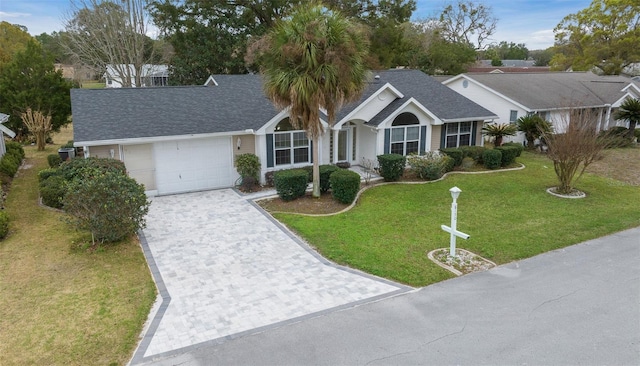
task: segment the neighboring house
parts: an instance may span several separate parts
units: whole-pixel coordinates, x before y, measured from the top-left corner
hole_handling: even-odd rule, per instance
[[[497,113],[499,117],[496,123],[514,123],[520,117],[535,113],[552,123],[558,132],[562,131],[567,122],[570,108],[592,109],[598,112],[599,120],[598,130],[604,130],[625,122],[613,119],[613,113],[626,98],[640,98],[640,84],[624,76],[600,76],[590,73],[541,73],[497,74],[485,73],[463,74],[444,80],[443,84],[472,100],[476,103]],[[504,140],[524,142],[524,138],[521,134],[513,138]]]
[[[295,129],[289,121],[287,110],[278,111],[264,95],[261,77],[257,75],[213,75],[206,86],[105,89],[72,89],[71,94],[75,145],[84,147],[86,156],[111,157],[124,161],[130,175],[145,185],[149,194],[167,194],[233,186],[239,177],[233,165],[235,155],[246,153],[256,154],[261,160],[261,180],[268,171],[312,165],[311,144],[304,131]],[[335,125],[329,130],[325,115],[320,113],[326,132],[319,141],[320,163],[327,164],[345,161],[358,166],[365,158],[375,162],[378,154],[389,153],[410,154],[450,147],[482,144],[481,129],[484,123],[498,117],[494,113],[474,103],[423,73],[415,70],[393,70],[378,72],[368,86],[360,101],[344,107],[337,116]]]
[[[3,124],[9,120],[10,117],[11,116],[3,113],[0,113],[0,132],[1,130],[0,137],[0,157],[4,155],[6,152],[6,147],[3,134],[5,134],[11,138],[14,138],[16,134],[12,131],[3,125]]]
[[[168,65],[160,65],[146,64],[142,65],[141,77],[142,85],[138,86],[135,81],[136,71],[133,64],[128,65],[131,82],[132,87],[141,87],[164,86],[168,85]],[[106,88],[120,88],[123,86],[123,82],[114,65],[108,65],[104,74]],[[117,66],[121,68],[128,66],[123,64]]]
[[[479,60],[476,64],[468,68],[468,73],[521,73],[525,72],[529,73],[534,72],[550,72],[550,66],[535,66],[535,60],[501,60],[503,66],[491,66],[492,60]]]

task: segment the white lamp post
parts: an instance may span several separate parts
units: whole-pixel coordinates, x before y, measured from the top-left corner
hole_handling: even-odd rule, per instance
[[[450,257],[456,257],[456,237],[458,236],[464,239],[468,239],[470,237],[469,235],[459,231],[457,231],[457,199],[462,191],[458,187],[454,187],[449,190],[451,194],[453,201],[451,207],[451,226],[441,225],[442,229],[450,233]]]

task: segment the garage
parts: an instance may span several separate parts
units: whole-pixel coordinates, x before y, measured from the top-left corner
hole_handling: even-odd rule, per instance
[[[210,138],[157,142],[153,146],[156,171],[156,183],[159,194],[169,194],[228,187],[233,186],[237,175],[233,166],[231,137],[219,137],[217,138]]]

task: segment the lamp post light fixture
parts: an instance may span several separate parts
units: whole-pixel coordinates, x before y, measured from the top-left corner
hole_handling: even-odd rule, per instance
[[[458,236],[464,239],[468,239],[470,237],[469,235],[459,231],[457,231],[457,199],[462,191],[458,187],[454,187],[449,190],[451,194],[453,201],[451,207],[451,224],[449,228],[445,225],[441,225],[442,229],[450,233],[450,247],[449,256],[456,258],[456,237]]]

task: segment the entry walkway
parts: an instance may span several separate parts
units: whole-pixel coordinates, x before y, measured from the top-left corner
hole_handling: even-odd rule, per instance
[[[255,206],[231,189],[153,198],[147,220],[147,226],[142,235],[142,244],[160,293],[160,298],[151,314],[148,328],[132,360],[132,364],[144,363],[158,357],[163,357],[250,334],[404,292],[410,288],[332,264],[325,260]]]

